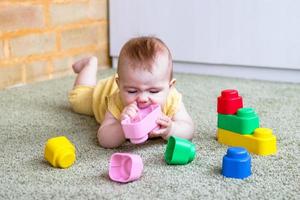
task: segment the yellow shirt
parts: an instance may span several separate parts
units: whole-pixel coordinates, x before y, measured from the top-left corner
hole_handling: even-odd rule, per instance
[[[124,106],[121,101],[120,94],[118,87],[115,80],[116,74],[106,79],[100,80],[94,89],[92,101],[92,106],[95,117],[100,124],[104,119],[105,114],[108,110],[116,119],[120,120],[120,115],[123,110]],[[167,100],[163,108],[163,113],[169,117],[172,117],[176,113],[182,98],[182,95],[174,88],[172,88],[169,93]]]

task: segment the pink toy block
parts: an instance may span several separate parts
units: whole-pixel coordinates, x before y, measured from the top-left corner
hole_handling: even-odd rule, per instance
[[[137,116],[133,119],[128,118],[121,121],[122,126],[125,136],[125,138],[130,139],[131,143],[137,144],[145,142],[148,138],[148,134],[153,130],[159,129],[159,125],[155,121],[162,115],[161,107],[157,104],[153,104],[143,109],[139,109]]]
[[[142,173],[143,169],[143,163],[141,157],[138,155],[126,153],[115,153],[111,156],[109,166],[109,176],[111,180],[118,182],[125,183],[139,179]]]

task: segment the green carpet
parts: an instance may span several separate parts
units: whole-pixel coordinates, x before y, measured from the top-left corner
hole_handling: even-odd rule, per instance
[[[120,148],[111,150],[102,148],[97,144],[96,133],[98,126],[93,118],[76,114],[71,111],[67,99],[67,92],[72,87],[74,76],[32,84],[26,86],[0,91],[0,195],[0,199],[171,199],[300,199],[300,84],[280,83],[194,75],[176,74],[178,90],[183,93],[185,104],[196,124],[196,136],[193,141],[196,146],[197,154],[195,159],[192,163],[182,166],[168,166],[163,159],[166,144],[163,140],[157,139],[148,141],[142,145],[125,144]],[[221,90],[228,88],[238,89],[244,100],[244,107],[254,107],[260,117],[260,126],[272,128],[277,137],[278,151],[276,155],[264,157],[252,154],[252,175],[244,180],[224,178],[220,173],[222,158],[228,147],[220,144],[215,139],[217,113],[216,112],[216,99]],[[120,184],[111,181],[108,176],[108,163],[110,156],[115,152],[129,152],[138,154],[142,157],[144,164],[144,171],[140,180],[126,184]],[[73,166],[67,169],[57,169],[52,167],[45,161],[43,156],[45,142],[50,138],[59,135],[65,135],[75,144],[77,152],[77,161]],[[113,70],[101,71],[100,78],[113,74]]]

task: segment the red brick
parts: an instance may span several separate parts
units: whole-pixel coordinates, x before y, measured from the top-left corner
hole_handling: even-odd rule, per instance
[[[107,18],[107,13],[108,5],[107,0],[90,0],[89,7],[89,18],[99,20],[106,20]]]
[[[40,54],[48,52],[55,50],[56,44],[56,42],[55,33],[45,33],[43,34],[32,34],[24,36],[13,38],[10,42],[11,52],[12,56],[26,56],[34,54]]]
[[[21,64],[16,64],[14,65],[1,66],[0,69],[0,88],[4,88],[8,86],[14,85],[20,83],[22,83],[22,68]]]
[[[0,59],[3,59],[4,57],[4,46],[3,41],[0,41]]]
[[[72,71],[72,67],[71,67],[73,62],[73,58],[71,57],[65,57],[61,58],[58,58],[53,60],[53,72],[55,73],[68,71]]]
[[[104,47],[97,51],[97,54],[99,66],[111,66],[111,61],[109,55],[108,45],[104,45]]]
[[[100,67],[106,66],[104,67],[110,66],[110,61],[108,53],[108,48],[102,48],[104,49],[97,50],[93,52],[88,52],[75,55],[67,57],[59,58],[55,59],[53,62],[54,73],[61,72],[65,72],[67,71],[72,72],[72,64],[77,61],[83,58],[91,56],[96,56],[98,59],[99,68]]]
[[[44,20],[43,9],[41,5],[11,5],[7,4],[9,5],[1,5],[0,8],[0,32],[7,32],[14,31],[22,29],[39,28],[43,27],[44,25]]]
[[[106,26],[102,25],[94,25],[90,26],[87,26],[79,28],[67,30],[63,32],[62,31],[61,40],[61,45],[62,49],[68,49],[73,48],[82,47],[90,45],[99,45],[99,44],[108,40],[107,31],[107,30]]]
[[[44,77],[48,75],[47,65],[47,61],[34,61],[36,62],[32,62],[25,65],[26,79],[26,80],[30,80],[28,81],[42,77]]]
[[[97,56],[97,52],[87,52],[83,53],[71,56],[60,58],[55,59],[53,62],[54,73],[59,72],[68,71],[72,72],[72,64],[77,61],[83,58],[91,56]]]
[[[71,2],[67,3],[60,3],[52,4],[50,8],[50,12],[52,24],[54,25],[58,25],[75,22],[88,18],[88,4],[84,2],[76,2],[74,3]]]

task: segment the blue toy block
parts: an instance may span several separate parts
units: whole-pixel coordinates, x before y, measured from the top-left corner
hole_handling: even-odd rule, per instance
[[[230,147],[232,148],[228,148],[227,153],[223,158],[222,169],[222,175],[226,177],[242,179],[247,177],[251,175],[251,158],[249,154],[245,148],[239,147]]]

